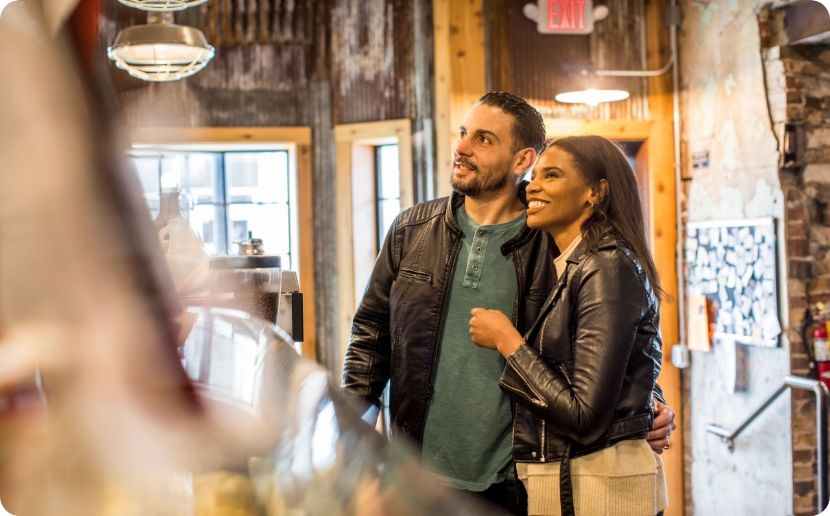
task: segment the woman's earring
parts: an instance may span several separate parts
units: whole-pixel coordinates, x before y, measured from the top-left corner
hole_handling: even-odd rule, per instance
[[[594,202],[589,200],[588,203],[589,203],[589,207],[593,209],[595,207],[595,203]]]

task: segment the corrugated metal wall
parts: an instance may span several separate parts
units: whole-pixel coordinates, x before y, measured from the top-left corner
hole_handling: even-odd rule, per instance
[[[403,0],[318,0],[311,2],[296,2],[292,0],[213,0],[205,5],[176,14],[176,22],[201,28],[216,51],[216,56],[206,69],[181,84],[148,84],[129,78],[104,58],[106,46],[112,42],[120,29],[145,22],[143,13],[123,6],[113,0],[105,2],[101,28],[101,62],[106,64],[127,105],[128,122],[134,125],[147,125],[147,114],[132,113],[128,107],[139,97],[153,96],[155,106],[166,103],[168,108],[158,122],[179,125],[304,125],[312,119],[309,109],[300,107],[308,101],[307,89],[311,81],[330,81],[333,116],[335,124],[415,117],[415,65],[414,2]],[[180,106],[188,106],[188,113],[181,111]],[[250,109],[253,102],[261,109]],[[279,99],[270,93],[280,93]]]

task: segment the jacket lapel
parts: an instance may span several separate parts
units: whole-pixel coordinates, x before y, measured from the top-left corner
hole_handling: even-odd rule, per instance
[[[529,338],[543,322],[551,308],[558,298],[559,298],[567,283],[568,274],[570,267],[567,266],[561,278],[559,278],[554,288],[546,300],[536,319],[524,336],[526,342],[530,342]]]

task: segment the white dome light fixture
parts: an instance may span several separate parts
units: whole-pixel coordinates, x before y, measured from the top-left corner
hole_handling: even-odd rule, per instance
[[[161,82],[178,80],[193,75],[205,67],[215,54],[215,50],[207,41],[201,30],[191,27],[172,24],[172,12],[148,13],[148,24],[126,28],[119,32],[113,45],[108,48],[108,57],[115,62],[117,67],[126,71],[132,76],[146,81]]]
[[[129,7],[151,12],[170,12],[179,11],[202,4],[209,0],[117,0],[121,3]]]
[[[630,96],[629,92],[624,90],[608,89],[601,89],[589,88],[584,90],[562,92],[555,95],[555,101],[563,103],[572,103],[585,104],[591,106],[596,106],[600,103],[618,101],[626,99]]]

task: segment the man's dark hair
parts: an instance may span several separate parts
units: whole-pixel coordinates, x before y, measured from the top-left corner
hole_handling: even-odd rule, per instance
[[[479,99],[480,104],[497,107],[514,118],[512,133],[514,141],[514,152],[523,148],[532,147],[537,153],[541,152],[545,144],[545,130],[543,118],[540,113],[525,100],[512,94],[505,92],[492,91],[486,94]]]

